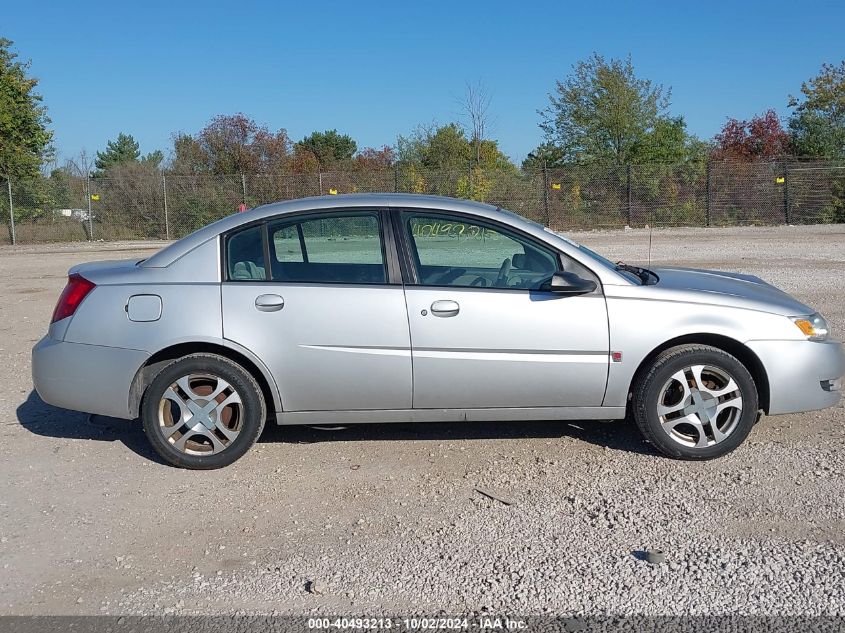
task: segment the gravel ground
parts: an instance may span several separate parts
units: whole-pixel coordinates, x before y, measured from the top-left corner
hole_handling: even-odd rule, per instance
[[[4,486],[0,502],[0,614],[315,613],[498,612],[528,614],[746,614],[845,615],[845,408],[762,419],[744,445],[729,457],[706,463],[675,462],[656,455],[625,422],[397,425],[363,426],[332,432],[300,428],[268,428],[252,452],[227,470],[187,472],[164,466],[150,450],[138,424],[50,408],[31,392],[29,349],[44,331],[67,268],[79,261],[148,256],[160,243],[0,247],[0,380],[0,419],[6,438],[0,466]],[[650,262],[743,271],[763,277],[825,313],[835,331],[845,332],[845,226],[655,230]],[[611,257],[636,263],[648,261],[648,231],[582,233],[573,237]],[[665,551],[666,563],[647,563],[644,551],[655,548]]]

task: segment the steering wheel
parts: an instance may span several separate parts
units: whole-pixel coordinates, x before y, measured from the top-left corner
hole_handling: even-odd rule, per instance
[[[496,287],[507,286],[508,280],[508,275],[510,271],[512,266],[512,262],[510,258],[506,258],[502,263],[498,272],[496,283]]]
[[[466,269],[460,268],[450,268],[449,270],[442,274],[433,282],[436,285],[448,285],[450,284],[459,277],[466,273]]]
[[[474,279],[469,285],[472,287],[478,286],[485,287],[489,286],[488,280],[480,275]]]

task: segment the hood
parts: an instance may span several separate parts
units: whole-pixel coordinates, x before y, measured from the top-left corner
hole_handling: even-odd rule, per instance
[[[816,311],[788,294],[756,276],[736,273],[685,268],[658,268],[653,270],[661,277],[655,288],[673,291],[700,294],[703,302],[724,304],[776,313],[788,316],[808,315]]]

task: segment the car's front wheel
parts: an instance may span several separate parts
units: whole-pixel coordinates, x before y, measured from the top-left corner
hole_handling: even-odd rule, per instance
[[[168,365],[156,376],[145,392],[141,408],[142,423],[146,434],[156,451],[169,463],[178,467],[193,469],[212,469],[227,466],[243,456],[256,441],[262,430],[266,414],[265,405],[261,390],[253,377],[240,366],[223,357],[211,354],[190,354]]]
[[[758,414],[758,395],[754,380],[744,365],[735,357],[720,349],[704,345],[682,345],[661,352],[649,367],[639,375],[633,387],[631,402],[633,417],[644,437],[664,454],[674,458],[692,460],[704,460],[723,456],[738,447],[751,431]]]

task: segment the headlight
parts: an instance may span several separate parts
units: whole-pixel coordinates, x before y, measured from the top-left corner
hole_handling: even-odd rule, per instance
[[[790,317],[795,324],[810,341],[823,341],[827,339],[829,334],[829,330],[827,322],[818,312],[810,316]]]

